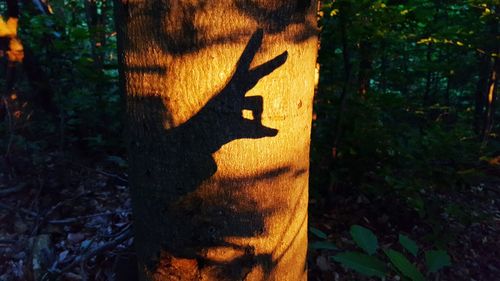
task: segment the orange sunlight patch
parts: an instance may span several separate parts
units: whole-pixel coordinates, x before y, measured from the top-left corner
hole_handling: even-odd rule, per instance
[[[9,18],[6,23],[0,15],[0,37],[8,37],[12,38],[17,36],[17,31],[18,19],[16,18]]]
[[[6,53],[9,61],[14,62],[22,62],[24,55],[23,46],[20,39],[17,36],[18,22],[18,18],[10,18],[5,22],[1,16],[0,18],[0,37],[5,37],[9,38],[9,49]]]
[[[22,44],[20,40],[16,37],[11,39],[9,45],[9,49],[7,52],[8,60],[12,62],[22,62],[24,57],[23,45]]]

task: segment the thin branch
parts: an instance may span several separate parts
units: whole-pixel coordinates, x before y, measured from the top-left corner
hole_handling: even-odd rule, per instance
[[[71,161],[65,161],[68,162],[68,163],[78,167],[81,168],[91,171],[93,171],[108,177],[116,179],[126,184],[128,183],[128,179],[115,174],[110,173],[102,170],[96,169],[91,168]]]
[[[6,209],[14,212],[18,212],[37,218],[35,217],[39,217],[39,215],[37,213],[27,210],[23,208],[19,208],[13,207],[3,203],[0,203],[0,208]]]
[[[9,188],[0,189],[0,197],[3,196],[5,196],[22,191],[27,185],[25,182],[24,184],[20,184],[15,187]]]
[[[17,240],[11,239],[0,239],[0,244],[14,244],[18,241]]]
[[[54,272],[48,272],[40,279],[43,280],[56,280],[60,279],[61,275],[69,271],[76,266],[84,264],[88,260],[104,252],[111,250],[115,248],[120,244],[132,237],[132,232],[130,228],[129,230],[124,232],[113,240],[110,241],[100,246],[90,250],[75,258],[75,260],[61,270],[57,270]]]
[[[5,155],[7,159],[10,153],[12,144],[14,137],[14,133],[12,115],[11,110],[8,103],[7,99],[4,97],[2,97],[2,100],[4,104],[5,109],[7,116],[7,120],[9,135],[9,136]]]
[[[105,213],[100,213],[88,215],[73,217],[74,218],[69,218],[57,220],[50,220],[46,222],[50,224],[60,225],[65,224],[69,224],[73,223],[80,222],[85,219],[103,216],[107,216],[116,214],[119,212],[107,212]]]

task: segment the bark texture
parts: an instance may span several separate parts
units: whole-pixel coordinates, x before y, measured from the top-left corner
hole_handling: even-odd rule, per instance
[[[306,280],[307,222],[309,151],[317,40],[315,0],[185,0],[171,1],[117,0],[117,13],[122,82],[127,98],[129,164],[140,280]]]

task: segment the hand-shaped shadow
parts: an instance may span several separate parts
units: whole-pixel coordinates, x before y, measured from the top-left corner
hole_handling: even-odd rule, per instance
[[[237,64],[234,73],[224,88],[212,98],[208,102],[201,110],[185,123],[166,132],[168,146],[169,166],[173,169],[193,176],[187,181],[176,185],[177,190],[176,199],[196,189],[202,181],[212,176],[216,172],[217,167],[212,155],[223,145],[237,139],[248,138],[254,139],[275,136],[279,130],[264,126],[261,121],[263,110],[263,98],[259,96],[245,97],[246,93],[251,89],[264,77],[285,63],[288,55],[286,51],[272,59],[250,70],[250,65],[262,43],[263,35],[263,30],[259,29],[252,35]],[[253,119],[247,119],[243,117],[242,112],[245,108],[253,113]]]
[[[205,139],[203,146],[198,148],[212,153],[216,151],[223,145],[233,140],[243,138],[259,138],[273,136],[279,131],[262,125],[261,120],[263,109],[263,100],[261,96],[245,97],[246,93],[254,87],[260,79],[266,76],[285,63],[288,55],[286,51],[265,63],[250,70],[250,65],[262,43],[263,35],[262,28],[254,33],[250,39],[237,64],[236,69],[232,77],[222,91],[216,95],[194,116],[184,124],[171,131],[174,134],[181,130],[193,137],[198,138],[209,133],[211,138]],[[245,109],[252,111],[253,115],[253,120],[244,118],[241,113]],[[197,138],[196,142],[200,142]]]
[[[217,166],[212,154],[225,144],[237,139],[247,138],[254,139],[274,136],[278,133],[277,129],[267,127],[262,124],[263,100],[261,96],[244,97],[261,79],[285,63],[288,55],[286,51],[270,60],[251,69],[250,65],[263,42],[263,30],[259,29],[252,35],[239,60],[232,76],[224,88],[207,102],[205,106],[190,119],[180,126],[165,131],[162,125],[166,115],[161,97],[150,96],[137,99],[134,103],[131,114],[155,119],[135,124],[145,126],[143,132],[154,132],[162,141],[143,137],[140,132],[135,138],[141,140],[141,146],[132,146],[132,156],[131,163],[141,163],[141,167],[134,167],[130,171],[144,171],[131,190],[146,208],[138,208],[135,218],[149,218],[154,221],[146,223],[140,219],[135,222],[138,228],[144,230],[135,234],[146,236],[138,239],[143,243],[138,249],[138,255],[143,256],[142,260],[152,261],[151,268],[161,267],[151,255],[151,250],[155,251],[160,248],[173,257],[196,258],[200,263],[207,264],[199,253],[204,249],[221,246],[238,248],[238,245],[228,245],[224,237],[253,237],[263,232],[265,227],[262,217],[273,210],[258,210],[258,203],[242,195],[244,191],[229,194],[223,190],[229,186],[204,186],[204,190],[200,191],[200,185],[217,171]],[[246,254],[234,262],[240,264],[250,264],[259,263],[269,269],[272,264],[269,255],[255,255],[250,247],[242,249]],[[252,176],[252,183],[262,180],[269,180],[269,175],[276,177],[289,171],[288,166],[264,173],[260,176]],[[242,114],[242,110],[250,110],[253,114],[253,119],[245,119]],[[231,189],[244,188],[248,184],[233,182]],[[226,194],[223,200],[218,200],[222,194]],[[152,229],[147,225],[155,225]]]

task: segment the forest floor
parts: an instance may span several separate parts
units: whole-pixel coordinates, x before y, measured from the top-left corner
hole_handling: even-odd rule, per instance
[[[134,261],[133,238],[131,232],[131,207],[127,184],[127,175],[112,161],[96,164],[61,161],[56,153],[39,157],[37,166],[33,168],[32,157],[17,158],[12,168],[6,165],[7,159],[0,159],[4,166],[0,168],[0,281],[41,279],[48,280],[134,280]],[[453,200],[471,214],[477,214],[475,221],[466,224],[451,218],[443,218],[445,234],[449,239],[446,246],[452,260],[452,266],[428,278],[434,280],[461,280],[494,281],[500,279],[500,180],[492,176],[491,181],[478,184],[459,194],[450,195],[446,200]],[[396,216],[369,199],[338,196],[328,210],[318,211],[317,202],[311,201],[310,212],[310,225],[329,235],[325,238],[343,250],[354,250],[356,246],[350,241],[349,226],[359,224],[371,229],[376,233],[383,248],[397,243],[397,234],[402,232],[418,241],[429,231],[429,226],[422,223],[410,213]],[[329,258],[341,250],[309,250],[309,280],[369,280],[341,267]],[[393,274],[385,280],[402,280],[397,274]],[[319,240],[314,235],[310,234],[310,241]]]
[[[478,281],[500,281],[500,181],[492,177],[492,181],[477,186],[473,186],[463,193],[451,195],[443,199],[448,202],[452,201],[461,206],[463,211],[475,219],[464,222],[451,217],[440,217],[442,228],[441,239],[445,241],[444,246],[451,257],[451,267],[446,267],[436,274],[428,276],[426,280],[440,280],[453,281],[457,280]],[[343,198],[339,196],[331,210],[318,215],[310,214],[310,225],[329,234],[327,240],[332,242],[340,249],[332,250],[318,250],[310,251],[309,260],[309,280],[314,281],[337,280],[378,280],[363,277],[332,262],[330,257],[340,252],[351,251],[360,251],[352,240],[349,230],[351,225],[358,224],[370,229],[378,236],[379,244],[384,248],[402,248],[398,243],[399,232],[424,244],[423,250],[431,250],[430,241],[426,234],[432,233],[432,227],[418,219],[418,215],[410,216],[403,211],[399,214],[391,213],[385,213],[376,209],[388,209],[380,204],[372,204],[367,199]],[[409,258],[424,272],[424,258],[421,251],[416,258]],[[385,280],[404,280],[394,270],[392,275]],[[317,237],[310,235],[310,241],[321,240]]]

